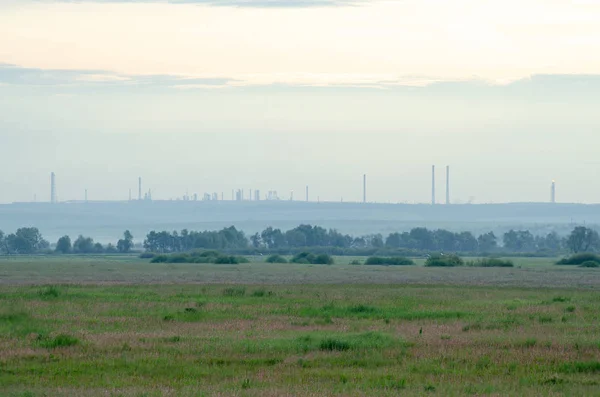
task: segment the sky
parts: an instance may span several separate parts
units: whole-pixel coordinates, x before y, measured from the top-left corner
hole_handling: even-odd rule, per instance
[[[438,201],[444,201],[445,165],[451,165],[451,200],[458,203],[549,201],[551,180],[556,180],[558,202],[600,202],[600,160],[596,160],[600,137],[600,2],[589,0],[395,0],[254,0],[108,1],[0,0],[0,203],[49,199],[49,173],[56,172],[59,200],[83,199],[85,188],[91,200],[125,200],[140,175],[156,199],[171,199],[188,193],[223,192],[230,198],[232,189],[277,190],[282,198],[302,197],[305,185],[310,185],[311,200],[356,201],[362,199],[362,174],[368,174],[368,200],[380,202],[429,202],[431,195],[431,164],[437,165]]]

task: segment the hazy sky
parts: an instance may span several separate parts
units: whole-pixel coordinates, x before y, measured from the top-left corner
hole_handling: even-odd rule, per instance
[[[156,198],[172,198],[186,193],[223,192],[229,197],[233,188],[276,190],[286,198],[293,189],[298,199],[309,183],[312,199],[353,201],[361,199],[362,173],[369,174],[369,200],[385,202],[427,202],[430,198],[430,164],[438,165],[438,200],[444,199],[444,165],[452,165],[452,200],[465,202],[548,201],[550,180],[557,179],[557,200],[569,202],[600,202],[599,157],[600,135],[600,3],[594,0],[400,0],[396,1],[270,0],[90,1],[0,0],[0,202],[49,200],[49,172],[57,172],[59,199],[81,199],[87,187],[91,199],[126,199],[140,174]]]

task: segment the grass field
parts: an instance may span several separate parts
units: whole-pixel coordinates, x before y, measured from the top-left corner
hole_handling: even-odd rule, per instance
[[[507,269],[433,269],[418,267],[271,265],[260,263],[234,266],[149,264],[133,257],[63,258],[29,258],[0,260],[0,396],[70,395],[127,396],[245,395],[250,396],[447,395],[600,395],[600,274],[599,270],[554,266],[550,260],[516,260],[519,267]]]

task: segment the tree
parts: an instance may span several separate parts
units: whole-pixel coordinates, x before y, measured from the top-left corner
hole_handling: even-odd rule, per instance
[[[554,231],[544,236],[538,236],[536,240],[537,240],[537,245],[540,250],[546,250],[552,252],[557,252],[561,250],[562,246],[562,240],[558,234]]]
[[[567,239],[567,245],[570,250],[574,253],[589,252],[597,250],[600,245],[600,239],[598,233],[594,230],[585,227],[579,226],[574,229],[571,233]]]
[[[510,231],[504,234],[503,239],[504,247],[509,250],[517,252],[531,252],[536,251],[535,240],[534,236],[528,231],[515,231],[511,229]]]
[[[14,233],[7,236],[5,241],[6,251],[7,253],[30,254],[37,252],[48,247],[49,246],[48,242],[44,240],[38,229],[33,227],[31,228],[20,228]]]
[[[0,230],[0,254],[6,251],[5,246],[5,237],[4,232]]]
[[[75,241],[73,244],[73,251],[76,253],[81,253],[85,254],[90,253],[94,253],[95,251],[94,242],[92,238],[79,235],[79,236]]]
[[[123,235],[123,239],[118,240],[117,244],[117,248],[119,252],[124,253],[129,253],[131,250],[133,246],[133,236],[130,232],[129,230],[126,230]],[[187,238],[187,234],[186,232],[186,236]]]
[[[99,243],[95,243],[93,247],[93,252],[96,253],[101,254],[99,253],[104,253],[104,248],[102,244],[98,242]]]
[[[70,237],[66,235],[62,237],[57,241],[55,252],[59,253],[66,254],[70,253],[72,249],[72,245]]]
[[[384,244],[383,238],[381,234],[374,234],[376,235],[369,236],[370,243],[373,248],[383,248]]]
[[[493,232],[488,232],[490,233],[483,234],[479,236],[477,240],[478,244],[479,251],[482,252],[490,252],[494,251],[497,247],[497,238]]]
[[[259,248],[263,245],[262,242],[261,236],[258,232],[254,234],[254,235],[250,237],[252,244],[253,247],[255,248]]]
[[[434,237],[432,232],[425,228],[415,228],[410,231],[409,236],[411,243],[411,248],[415,248],[423,250],[435,250],[434,241]]]

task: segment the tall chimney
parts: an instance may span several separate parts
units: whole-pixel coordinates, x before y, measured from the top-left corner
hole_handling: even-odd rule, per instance
[[[306,202],[310,201],[309,200],[309,187],[307,184],[306,189]]]
[[[552,180],[551,189],[551,203],[555,204],[554,203],[556,202],[556,184],[554,180]]]
[[[138,179],[138,200],[141,201],[142,199],[142,179],[140,176]]]
[[[432,196],[431,201],[432,205],[434,205],[436,204],[435,191],[435,165],[432,165]]]
[[[51,197],[50,199],[51,203],[55,203],[57,202],[56,189],[56,181],[55,174],[53,171],[51,174]]]
[[[363,176],[363,203],[366,203],[367,201],[367,177],[365,173]]]
[[[446,166],[446,205],[449,205],[450,203],[450,166]]]

